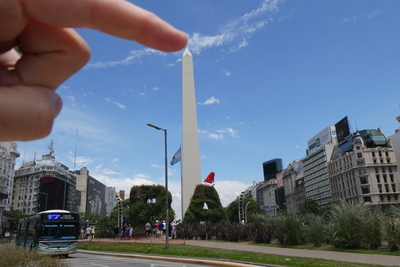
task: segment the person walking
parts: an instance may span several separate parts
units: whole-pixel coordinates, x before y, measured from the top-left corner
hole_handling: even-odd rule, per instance
[[[88,226],[85,231],[86,235],[86,237],[88,240],[91,234],[91,228]]]
[[[95,230],[94,226],[92,226],[90,234],[91,234],[91,240],[94,240],[95,236]]]
[[[176,240],[177,236],[177,231],[176,226],[177,226],[174,220],[171,224],[171,236],[174,240],[174,237]]]
[[[151,226],[149,222],[148,222],[145,224],[146,238],[149,238],[151,234]]]
[[[113,229],[115,240],[116,238],[116,242],[120,241],[119,240],[119,233],[120,231],[118,226],[116,224]]]

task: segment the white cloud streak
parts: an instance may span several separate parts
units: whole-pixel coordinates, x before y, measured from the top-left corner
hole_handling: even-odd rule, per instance
[[[218,104],[220,102],[218,98],[217,100],[214,96],[212,96],[204,102],[202,103],[197,103],[200,105],[209,105]]]

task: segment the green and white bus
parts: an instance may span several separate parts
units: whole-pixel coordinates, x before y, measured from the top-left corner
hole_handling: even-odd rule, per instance
[[[78,239],[80,226],[79,217],[79,213],[62,210],[46,210],[33,215],[28,216],[19,220],[19,226],[17,236],[15,241],[17,246],[20,246],[28,250],[31,250],[35,248],[41,253],[49,255],[61,255],[68,256],[69,254],[77,252]]]

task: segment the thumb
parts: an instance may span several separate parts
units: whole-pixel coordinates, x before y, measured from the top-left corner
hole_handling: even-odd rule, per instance
[[[0,141],[27,141],[42,138],[48,135],[51,131],[54,119],[60,113],[62,106],[62,100],[54,91],[43,87],[35,87],[19,86],[5,87],[0,86]]]

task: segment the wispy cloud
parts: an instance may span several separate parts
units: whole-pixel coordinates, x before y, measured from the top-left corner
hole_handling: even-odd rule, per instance
[[[228,51],[236,51],[248,45],[248,39],[257,31],[265,28],[267,24],[274,20],[270,17],[267,17],[266,14],[273,13],[278,11],[278,4],[283,1],[279,0],[264,0],[258,8],[220,27],[219,34],[212,36],[205,36],[199,33],[194,33],[189,36],[189,42],[188,46],[192,53],[198,54],[203,50],[207,48],[215,47],[230,44],[233,46]]]
[[[220,102],[219,99],[217,99],[213,96],[211,97],[204,102],[202,103],[197,103],[200,105],[209,105],[218,104]]]
[[[237,131],[236,131],[231,128],[227,128],[225,129],[220,129],[215,131],[215,133],[211,133],[206,130],[198,130],[199,133],[207,136],[212,139],[220,140],[225,138],[225,136],[229,136],[233,138],[239,138]]]
[[[154,55],[154,54],[162,56],[166,56],[168,54],[157,50],[146,48],[142,50],[136,50],[130,51],[130,55],[126,58],[121,60],[115,61],[98,62],[96,63],[88,64],[84,67],[87,69],[106,68],[113,67],[121,65],[130,65],[135,62],[138,62],[141,57],[145,56]]]
[[[278,5],[285,0],[264,0],[257,9],[255,9],[247,13],[242,16],[231,21],[220,27],[217,34],[213,35],[205,35],[196,32],[189,35],[189,39],[188,46],[192,53],[198,54],[204,49],[226,45],[231,45],[226,51],[234,52],[248,46],[249,38],[256,32],[265,28],[267,24],[273,21],[272,14],[278,12]],[[123,65],[127,66],[140,61],[142,57],[154,55],[165,56],[169,54],[148,48],[144,49],[131,51],[127,57],[121,60],[91,63],[86,65],[85,69],[107,68],[119,66]],[[175,63],[170,63],[165,66],[168,67],[173,67]],[[271,17],[267,15],[271,13]],[[176,61],[179,62],[180,58]]]
[[[367,15],[367,18],[371,19],[379,15],[383,14],[383,12],[378,10],[376,11],[371,14]]]
[[[105,98],[105,100],[117,106],[121,109],[123,110],[127,107],[126,106],[118,102],[114,101],[109,98]]]
[[[222,72],[224,76],[229,76],[227,77],[231,76],[231,72],[227,71],[228,70],[223,70]]]

